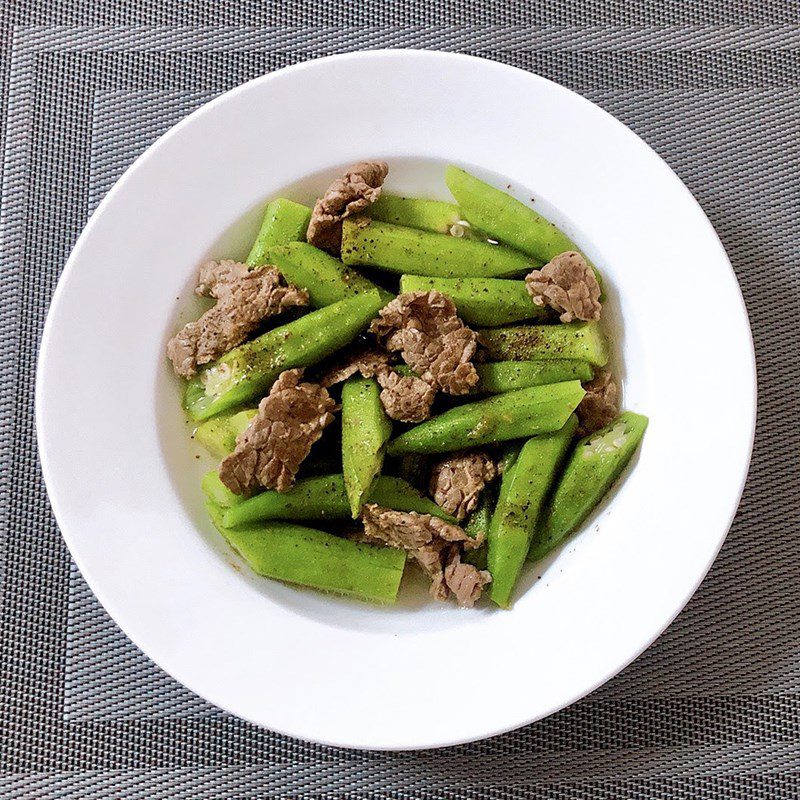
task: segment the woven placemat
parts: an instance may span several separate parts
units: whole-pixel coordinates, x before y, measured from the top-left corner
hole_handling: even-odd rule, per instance
[[[800,798],[800,427],[797,422],[800,338],[800,12],[797,2],[545,2],[457,0],[336,4],[299,0],[281,3],[159,2],[42,3],[23,0],[0,11],[2,173],[0,319],[0,491],[0,798],[187,798],[326,797],[361,798],[658,798]],[[127,165],[170,125],[222,90],[287,64],[348,49],[404,46],[458,50],[524,67],[577,90],[628,124],[667,160],[698,198],[722,238],[742,286],[755,336],[760,379],[759,422],[752,472],[739,514],[718,560],[694,599],[661,639],[627,670],[585,700],[545,721],[485,742],[435,752],[394,754],[358,753],[306,744],[261,730],[216,710],[166,676],[129,642],[98,604],[73,565],[52,518],[37,463],[33,417],[33,381],[39,335],[59,271],[89,214]],[[686,264],[653,279],[677,287],[676,324],[714,311],[714,298],[691,294],[691,252]],[[697,398],[697,409],[713,423],[714,406],[727,401],[725,385],[713,397]]]

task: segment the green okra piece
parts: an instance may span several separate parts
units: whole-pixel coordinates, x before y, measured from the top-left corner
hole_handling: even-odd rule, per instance
[[[216,470],[212,470],[204,475],[201,481],[201,487],[208,500],[211,501],[221,508],[226,509],[243,502],[245,498],[232,492],[222,483]]]
[[[452,228],[462,220],[461,213],[457,205],[448,202],[428,199],[403,197],[382,192],[379,198],[370,205],[366,213],[371,219],[412,228],[444,234],[450,234]]]
[[[488,328],[479,330],[479,336],[489,359],[496,361],[574,360],[586,361],[593,366],[601,367],[606,365],[610,355],[608,341],[598,322],[575,322],[565,324],[517,326],[499,329]]]
[[[207,449],[210,454],[220,460],[235,450],[237,436],[246,429],[257,412],[257,408],[252,408],[229,414],[224,414],[201,423],[194,431],[193,438]]]
[[[356,217],[344,219],[341,253],[342,261],[349,266],[364,265],[397,273],[441,277],[503,277],[524,275],[540,264],[524,254],[506,247],[470,239],[425,231]]]
[[[287,369],[311,366],[349,344],[358,334],[366,328],[384,304],[379,292],[369,292],[334,303],[267,332],[259,337],[232,350],[207,367],[188,383],[185,396],[185,407],[191,418],[200,421],[264,395],[281,372]]]
[[[548,262],[555,256],[566,251],[577,250],[575,244],[551,222],[527,206],[506,193],[471,175],[462,169],[451,165],[447,167],[445,175],[446,182],[467,221],[493,238],[543,262]]]
[[[351,269],[327,253],[305,242],[291,242],[283,245],[269,248],[266,254],[267,263],[275,265],[287,281],[307,291],[311,305],[318,308],[361,294],[377,290],[382,296],[384,305],[395,296],[381,288],[355,270]]]
[[[342,465],[345,484],[353,520],[358,517],[364,497],[368,495],[372,482],[382,469],[386,443],[391,435],[392,425],[384,410],[380,397],[381,390],[375,378],[354,377],[345,381],[342,387],[341,405],[342,421]]]
[[[499,326],[530,319],[545,319],[550,315],[546,308],[534,304],[526,288],[524,281],[495,278],[443,278],[412,275],[403,275],[400,282],[400,292],[436,290],[450,297],[455,304],[459,315],[464,322],[471,325],[488,326]]]
[[[453,408],[413,427],[390,442],[386,451],[392,456],[415,452],[428,453],[449,452],[485,444],[523,438],[560,429],[586,393],[578,380],[538,386],[510,392]]]
[[[474,393],[482,393],[497,394],[538,385],[561,382],[571,380],[590,381],[593,376],[593,370],[590,364],[584,361],[572,360],[543,360],[539,361],[514,361],[492,362],[475,365],[481,382],[473,389]]]
[[[351,512],[343,474],[331,474],[306,478],[297,481],[293,487],[284,492],[267,490],[246,499],[226,510],[223,523],[230,528],[259,521],[278,519],[313,520],[351,520]],[[389,476],[379,476],[374,480],[365,501],[400,511],[411,511],[436,516],[456,524],[455,519],[403,479]]]
[[[534,561],[540,560],[557,547],[585,521],[615,482],[637,449],[648,424],[648,417],[631,412],[624,412],[604,428],[578,441],[555,488],[533,540],[528,557]]]
[[[410,483],[404,479],[392,476],[381,475],[376,478],[365,501],[398,511],[412,511],[437,517],[453,524],[458,524],[456,518],[449,514],[436,503],[418,490]]]
[[[284,198],[278,198],[268,204],[259,232],[246,261],[249,266],[253,267],[268,263],[267,252],[271,247],[289,242],[304,241],[312,211],[309,207]]]
[[[532,537],[545,499],[578,426],[577,418],[573,414],[561,430],[532,437],[523,445],[513,466],[504,472],[495,509],[489,526],[487,563],[493,578],[489,597],[504,609],[510,605],[512,594],[529,550]]]
[[[234,529],[224,527],[220,508],[210,501],[207,506],[211,519],[221,534],[257,574],[292,584],[372,602],[387,604],[395,602],[405,563],[405,552],[398,549],[359,543],[315,529],[285,522],[260,523]]]
[[[463,170],[452,165],[447,167],[445,177],[447,185],[460,207],[461,212],[469,223],[499,241],[545,263],[563,252],[579,250],[574,242],[554,224],[518,200]],[[600,273],[594,266],[590,265],[595,273],[602,292],[603,282]]]

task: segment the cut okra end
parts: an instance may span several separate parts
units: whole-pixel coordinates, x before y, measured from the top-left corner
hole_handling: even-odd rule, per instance
[[[220,510],[220,514],[224,517],[225,510],[241,503],[245,498],[232,492],[222,483],[216,470],[212,470],[204,475],[201,481],[201,487],[208,501],[214,503]]]
[[[237,437],[246,429],[257,412],[257,408],[250,408],[242,411],[228,414],[223,414],[199,424],[194,432],[194,440],[204,446],[215,459],[222,459],[235,449]]]

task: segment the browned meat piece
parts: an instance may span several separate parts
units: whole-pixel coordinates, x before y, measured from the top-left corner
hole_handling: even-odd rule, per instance
[[[451,547],[444,570],[444,579],[446,588],[452,592],[458,604],[463,607],[472,607],[482,594],[483,588],[492,581],[492,575],[486,570],[479,570],[473,565],[461,562],[461,553],[457,547]]]
[[[324,373],[320,380],[321,386],[328,387],[346,380],[358,372],[364,377],[373,377],[389,371],[389,356],[386,352],[373,348],[371,349],[363,349],[348,355],[344,359],[340,360]]]
[[[304,371],[296,369],[284,371],[273,385],[268,396],[262,399],[257,413],[246,430],[238,436],[236,449],[220,463],[219,476],[224,485],[236,494],[248,494],[260,486],[285,491],[293,485],[296,472],[314,444],[320,437],[325,427],[333,421],[336,405],[326,389],[316,384],[299,382]]]
[[[576,410],[580,423],[580,434],[584,435],[595,432],[609,423],[618,415],[619,390],[610,372],[601,371],[589,382],[584,385],[586,393]]]
[[[244,341],[264,319],[293,306],[305,306],[308,302],[308,293],[292,285],[283,285],[280,274],[273,266],[251,270],[245,265],[230,261],[208,262],[201,268],[197,293],[217,298],[217,303],[197,320],[188,324],[167,343],[167,354],[177,374],[187,379],[195,376],[198,366],[211,362]]]
[[[457,317],[455,306],[451,299],[437,290],[426,292],[409,292],[400,295],[382,309],[378,318],[373,321],[370,329],[389,350],[400,352],[404,360],[424,381],[452,394],[465,394],[478,383],[479,377],[471,361],[476,351],[477,335]]]
[[[388,173],[388,165],[383,162],[360,162],[350,167],[341,178],[336,179],[321,198],[316,201],[307,233],[307,241],[313,245],[323,249],[338,253],[341,245],[342,222],[345,218],[364,210],[380,196],[383,183]]]
[[[449,542],[465,542],[472,546],[474,542],[460,527],[434,516],[411,511],[397,511],[385,508],[375,504],[365,504],[362,508],[362,519],[364,523],[366,536],[370,539],[379,541],[401,549],[412,551],[439,539]]]
[[[444,540],[440,539],[411,551],[411,555],[429,578],[431,582],[430,593],[434,599],[444,601],[448,599],[449,591],[445,582],[444,565],[444,557],[449,545]]]
[[[599,320],[602,307],[600,301],[601,290],[594,271],[579,252],[569,251],[555,257],[540,270],[534,270],[526,278],[526,287],[535,304],[542,306],[548,306],[559,312],[561,322],[570,322],[577,319],[586,321]]]
[[[199,272],[197,285],[195,291],[196,295],[216,298],[224,296],[226,289],[251,273],[248,265],[229,260],[220,261],[209,261],[202,265]]]
[[[377,379],[382,389],[380,398],[387,415],[392,419],[404,422],[420,422],[430,417],[430,410],[436,394],[436,389],[425,381],[413,375],[404,376],[392,370],[387,370],[378,374]]]
[[[460,520],[464,519],[476,506],[481,492],[486,484],[494,480],[498,473],[495,464],[484,452],[460,452],[446,458],[433,467],[431,476],[429,492],[434,500],[440,507]]]
[[[362,519],[364,523],[364,536],[366,541],[384,543],[397,548],[406,550],[415,560],[431,580],[431,595],[437,600],[446,600],[451,590],[448,585],[446,567],[451,561],[455,564],[451,570],[451,581],[460,593],[461,598],[480,597],[480,589],[475,588],[480,580],[469,577],[468,570],[459,569],[461,547],[472,549],[480,545],[481,541],[470,539],[461,528],[431,515],[390,510],[374,504],[366,504],[362,509]]]

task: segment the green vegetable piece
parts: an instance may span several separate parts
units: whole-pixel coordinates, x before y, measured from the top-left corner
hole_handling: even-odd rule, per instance
[[[311,520],[351,520],[351,510],[342,473],[311,477],[300,480],[288,491],[282,492],[267,490],[242,501],[225,512],[224,523],[227,527],[234,527],[259,521],[278,519]],[[380,476],[372,483],[367,500],[390,509],[430,514],[454,523],[455,519],[403,479],[389,476]]]
[[[382,475],[375,479],[366,502],[375,503],[386,508],[402,511],[413,511],[438,517],[451,523],[458,524],[457,520],[432,500],[420,492],[406,480],[397,477]]]
[[[575,322],[566,324],[518,326],[500,329],[480,329],[479,334],[490,359],[495,361],[562,360],[580,360],[599,367],[605,366],[609,359],[609,344],[598,322]]]
[[[573,242],[552,223],[530,208],[506,193],[484,182],[455,166],[447,166],[445,179],[465,218],[473,225],[495,239],[544,262],[563,252],[577,249]]]
[[[270,248],[266,254],[267,261],[277,267],[286,280],[307,291],[312,306],[319,308],[354,296],[377,290],[382,296],[384,305],[392,299],[393,295],[381,288],[356,271],[349,268],[327,253],[305,242],[292,242],[281,246]]]
[[[458,225],[462,218],[459,208],[454,204],[442,201],[417,198],[410,198],[384,193],[371,205],[366,213],[371,219],[422,230],[445,234],[450,234],[454,225]]]
[[[502,191],[482,181],[463,170],[451,165],[447,167],[445,177],[448,187],[460,206],[461,212],[469,223],[485,232],[488,236],[546,263],[560,253],[578,250],[577,245],[551,222],[524,204]],[[603,286],[602,278],[595,266],[591,265],[594,271],[602,292]]]
[[[400,284],[401,292],[436,290],[450,297],[456,305],[458,314],[464,322],[470,325],[491,326],[505,325],[525,320],[547,318],[549,314],[547,309],[534,304],[526,289],[524,281],[519,281],[494,278],[436,278],[413,275],[403,275]]]
[[[624,412],[606,427],[580,440],[577,444],[554,491],[530,549],[529,558],[534,561],[540,560],[559,545],[585,521],[615,482],[637,449],[648,424],[648,418],[632,412]]]
[[[587,362],[574,360],[544,360],[540,361],[515,361],[493,362],[475,365],[480,378],[480,382],[473,393],[484,393],[497,394],[538,385],[561,382],[571,380],[590,381],[593,376],[593,369]]]
[[[469,537],[474,539],[485,538],[488,534],[489,525],[491,518],[495,499],[491,487],[487,486],[483,491],[477,506],[470,515],[464,527],[465,531]]]
[[[376,380],[372,378],[354,377],[346,380],[342,388],[342,462],[344,479],[353,519],[358,518],[364,497],[368,495],[373,480],[381,472],[387,442],[391,435],[392,425],[384,410],[380,397],[381,390]]]
[[[361,218],[344,219],[341,254],[342,260],[347,265],[366,265],[396,273],[443,277],[502,277],[523,275],[540,265],[516,250],[480,241],[430,232]]]
[[[188,383],[185,396],[185,407],[192,419],[203,420],[241,404],[263,396],[283,370],[312,365],[347,345],[366,328],[384,304],[379,292],[370,292],[340,301],[305,315],[285,325],[275,328],[232,350],[204,369]]]
[[[211,519],[221,534],[257,574],[289,583],[372,602],[386,604],[395,602],[405,563],[405,552],[399,549],[362,544],[318,530],[284,522],[264,523],[233,529],[223,526],[221,510],[210,501],[207,506]]]
[[[530,544],[543,503],[579,423],[573,414],[561,430],[533,437],[524,444],[514,465],[504,473],[495,510],[489,527],[487,564],[493,578],[490,590],[490,598],[504,609],[510,605],[512,594],[528,552]]]
[[[201,487],[207,498],[209,500],[224,509],[229,508],[242,502],[245,498],[232,492],[222,483],[216,470],[212,470],[204,475],[201,481]]]
[[[309,207],[284,198],[278,198],[268,204],[259,233],[245,262],[252,267],[268,263],[267,252],[271,247],[289,242],[304,241],[312,213]]]
[[[206,448],[213,457],[221,459],[230,454],[235,449],[237,436],[245,430],[258,410],[253,408],[238,412],[224,415],[206,421],[197,426],[193,435],[194,439]]]
[[[561,429],[585,393],[579,381],[568,381],[513,391],[453,408],[414,427],[391,441],[388,446],[388,453],[393,456],[413,452],[432,453],[453,451],[489,443],[529,437],[533,435]]]

